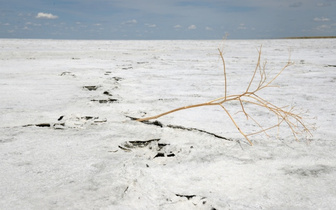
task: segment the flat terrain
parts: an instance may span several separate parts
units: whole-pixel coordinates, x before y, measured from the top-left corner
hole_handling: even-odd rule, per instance
[[[336,129],[336,102],[335,98],[336,80],[336,39],[288,40],[173,41],[74,41],[42,40],[0,40],[0,209],[306,209],[334,209],[336,205]],[[279,76],[272,87],[261,93],[264,98],[279,106],[293,105],[301,111],[306,123],[313,126],[313,136],[307,139],[300,135],[298,142],[286,126],[270,131],[269,136],[261,135],[250,136],[254,146],[250,146],[220,107],[203,107],[181,111],[158,119],[156,124],[145,124],[130,119],[154,115],[182,106],[205,102],[223,96],[224,90],[223,68],[217,49],[223,50],[226,61],[228,94],[240,94],[245,90],[252,75],[258,58],[258,49],[262,45],[262,61],[267,61],[266,70],[273,76],[288,62],[289,55],[294,63]],[[242,129],[251,129],[245,116],[235,112],[241,105],[233,103],[226,105]],[[273,118],[261,111],[256,113],[260,123],[274,123]]]

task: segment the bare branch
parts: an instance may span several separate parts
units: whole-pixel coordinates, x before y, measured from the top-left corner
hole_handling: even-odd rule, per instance
[[[258,52],[258,60],[255,69],[245,92],[240,94],[227,95],[227,76],[224,57],[222,51],[218,49],[223,65],[224,72],[225,92],[224,96],[207,102],[203,103],[180,107],[154,116],[137,119],[139,121],[146,121],[154,119],[179,111],[187,109],[205,106],[212,106],[217,105],[221,107],[225,112],[239,132],[247,140],[250,145],[252,145],[252,141],[247,137],[262,133],[269,136],[266,131],[276,128],[278,128],[278,132],[281,125],[283,124],[287,124],[295,139],[298,140],[298,135],[304,134],[312,135],[308,127],[304,123],[300,114],[295,114],[293,106],[288,111],[284,110],[289,106],[279,107],[257,95],[257,92],[268,87],[273,87],[272,83],[276,80],[283,71],[293,63],[289,59],[286,65],[273,77],[267,82],[266,65],[266,61],[262,66],[260,65],[261,59],[261,46]],[[253,123],[260,128],[260,130],[249,134],[245,134],[238,125],[232,116],[223,104],[230,101],[238,101],[242,111],[246,117],[246,120],[252,119]],[[277,123],[264,128],[257,120],[248,113],[244,104],[248,104],[257,106],[263,108],[273,115],[277,118]],[[258,70],[260,78],[254,91],[249,90],[254,82],[254,81]]]
[[[225,94],[224,99],[226,99],[227,93],[227,82],[226,71],[225,60],[222,52],[219,48],[218,50],[223,64],[224,74],[225,89]]]
[[[226,108],[221,104],[220,105],[224,110],[231,120],[240,133],[241,133],[250,144],[250,145],[254,145],[252,143],[244,132],[242,131],[233,118]]]
[[[253,76],[252,76],[249,84],[245,92],[248,92],[251,85],[252,84],[255,77],[257,71],[260,67],[261,50],[261,46],[260,49],[258,52],[258,60],[254,71]]]

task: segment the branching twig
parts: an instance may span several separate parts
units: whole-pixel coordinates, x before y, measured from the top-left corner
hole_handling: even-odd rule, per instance
[[[241,94],[233,95],[227,95],[227,76],[226,72],[225,61],[222,51],[218,49],[223,64],[224,74],[225,90],[224,97],[222,97],[203,103],[180,107],[151,117],[146,117],[137,120],[140,121],[146,121],[158,118],[181,110],[204,106],[220,106],[225,112],[239,132],[243,135],[246,140],[252,145],[252,141],[248,137],[256,134],[263,133],[268,136],[267,131],[274,128],[279,128],[284,122],[289,127],[292,132],[294,137],[298,140],[298,135],[304,133],[311,135],[311,134],[307,126],[302,122],[302,117],[294,112],[294,107],[291,107],[288,112],[283,108],[287,107],[278,107],[268,101],[257,95],[257,92],[268,87],[272,87],[271,85],[284,70],[292,64],[289,59],[286,65],[273,77],[267,82],[266,65],[266,61],[261,67],[261,46],[258,52],[258,60],[255,69],[245,92]],[[246,134],[243,132],[236,122],[233,117],[225,107],[224,104],[231,101],[238,101],[240,104],[241,110],[245,115],[247,120],[250,118],[261,130]],[[275,115],[278,120],[277,124],[265,128],[254,119],[246,110],[244,104],[254,105],[258,107],[265,108],[270,113]],[[256,88],[251,91],[252,86],[255,81],[256,73],[259,72],[260,78]]]

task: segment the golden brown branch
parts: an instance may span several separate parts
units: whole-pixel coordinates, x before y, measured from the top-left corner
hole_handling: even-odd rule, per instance
[[[225,112],[239,132],[247,140],[250,145],[252,145],[252,141],[247,137],[258,134],[263,133],[268,136],[267,131],[274,128],[279,128],[284,122],[289,127],[294,137],[298,140],[297,135],[301,134],[304,132],[309,135],[311,135],[311,133],[307,126],[303,123],[302,117],[294,112],[294,108],[292,106],[287,112],[285,109],[287,107],[279,107],[273,104],[268,101],[257,95],[257,92],[265,88],[270,87],[272,83],[276,80],[283,71],[293,63],[289,59],[287,64],[274,76],[267,82],[266,65],[266,61],[261,68],[260,64],[261,60],[261,46],[258,52],[258,60],[255,69],[247,87],[246,91],[240,94],[231,95],[227,95],[227,76],[224,57],[222,52],[219,48],[218,50],[222,61],[224,73],[225,91],[224,96],[210,101],[209,102],[180,107],[154,116],[138,119],[138,121],[146,121],[154,119],[179,111],[187,109],[205,106],[213,106],[217,105],[221,107]],[[230,101],[238,101],[241,108],[241,112],[243,112],[247,120],[251,118],[254,124],[260,128],[260,130],[247,134],[245,134],[238,125],[231,114],[229,112],[224,105],[226,103]],[[257,106],[266,109],[269,113],[273,113],[277,118],[278,121],[277,124],[271,125],[265,128],[253,117],[248,113],[245,107],[244,103]],[[259,70],[260,79],[253,91],[250,90],[252,86],[255,81],[255,76]]]

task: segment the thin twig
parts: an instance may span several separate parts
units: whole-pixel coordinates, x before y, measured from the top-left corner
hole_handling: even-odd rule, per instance
[[[225,60],[222,52],[219,48],[218,50],[223,64],[224,74],[225,89],[225,94],[224,99],[226,99],[227,95],[227,82],[226,71]]]
[[[180,107],[154,116],[137,119],[139,121],[146,121],[154,119],[179,111],[187,109],[205,106],[212,106],[217,105],[221,107],[225,112],[239,132],[243,135],[246,140],[252,145],[252,141],[247,137],[254,135],[262,133],[269,136],[266,131],[270,130],[274,128],[278,128],[278,134],[280,126],[284,123],[289,127],[295,139],[298,140],[297,135],[305,133],[311,136],[312,135],[310,131],[307,126],[303,123],[302,117],[294,112],[294,107],[291,107],[288,111],[284,110],[289,106],[279,107],[257,95],[257,92],[268,87],[274,87],[271,85],[288,66],[293,65],[289,58],[286,65],[274,76],[267,82],[266,65],[266,61],[262,66],[260,65],[261,59],[261,46],[258,52],[258,60],[255,69],[247,87],[246,91],[241,94],[227,95],[227,75],[225,65],[225,60],[222,51],[218,49],[223,65],[224,74],[225,90],[224,97],[220,97],[216,99],[203,103]],[[236,122],[232,116],[223,104],[230,101],[238,101],[240,104],[241,110],[245,115],[247,120],[250,118],[261,130],[252,133],[246,134],[241,129]],[[275,115],[278,121],[277,124],[269,126],[265,128],[255,119],[249,114],[245,108],[244,103],[247,104],[255,105],[259,107],[264,108]],[[257,85],[253,91],[250,90],[252,86],[255,81],[255,77],[258,70],[259,70],[260,79]]]

